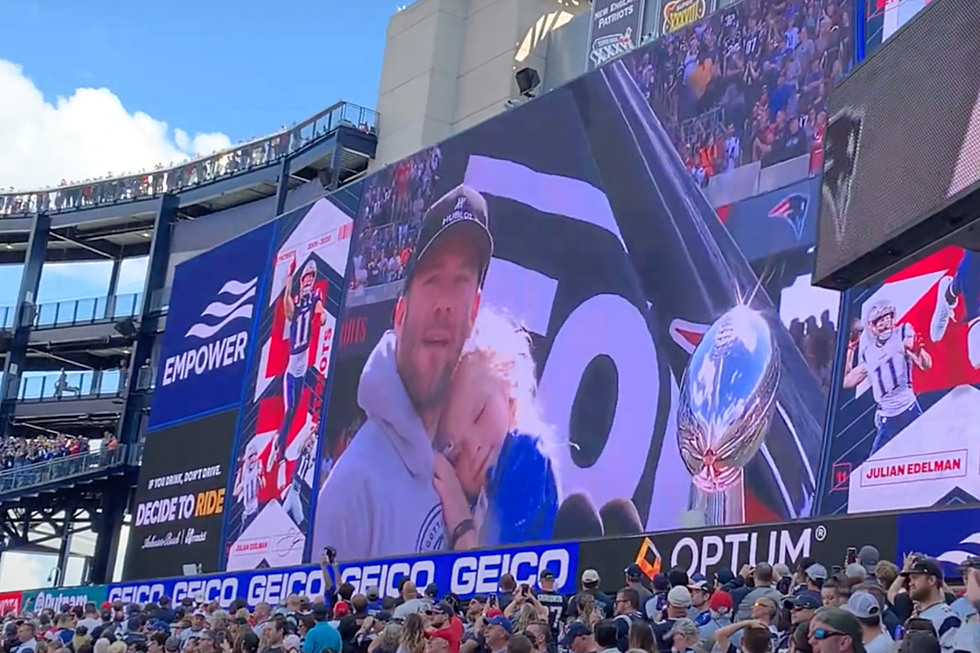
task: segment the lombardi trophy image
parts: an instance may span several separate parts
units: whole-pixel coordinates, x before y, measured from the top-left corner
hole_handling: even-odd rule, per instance
[[[758,518],[759,513],[747,513],[756,505],[783,520],[810,516],[816,491],[826,396],[781,321],[773,303],[724,224],[686,168],[667,132],[634,80],[625,61],[609,63],[594,75],[581,79],[574,92],[617,220],[651,308],[651,327],[664,347],[672,373],[678,384],[676,433],[665,436],[673,439],[680,459],[674,467],[664,466],[656,473],[677,474],[676,467],[690,478],[688,512],[704,525],[738,524]],[[677,337],[679,323],[683,325],[684,338]],[[656,228],[658,238],[645,237]]]

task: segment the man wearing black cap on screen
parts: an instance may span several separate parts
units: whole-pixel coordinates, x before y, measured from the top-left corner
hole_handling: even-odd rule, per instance
[[[433,484],[436,474],[432,442],[450,383],[464,344],[471,333],[480,305],[481,291],[492,254],[486,199],[472,189],[461,185],[436,202],[424,215],[419,238],[410,260],[404,286],[394,312],[394,328],[382,337],[364,367],[358,389],[358,403],[368,416],[320,490],[312,549],[334,546],[341,560],[378,558],[392,555],[454,548],[462,537],[472,536],[475,525],[471,518],[456,524],[453,532],[446,532],[442,506]]]

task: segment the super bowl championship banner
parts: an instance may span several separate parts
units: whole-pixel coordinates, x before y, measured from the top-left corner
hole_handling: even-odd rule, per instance
[[[643,33],[643,17],[645,0],[593,0],[592,5],[589,41],[588,70],[595,69],[610,60],[633,49],[640,43]]]
[[[580,547],[580,569],[596,569],[603,580],[603,586],[614,591],[622,582],[624,569],[631,564],[637,564],[649,578],[679,566],[691,575],[698,573],[708,577],[721,569],[728,569],[737,574],[744,565],[754,566],[760,562],[787,564],[792,570],[803,557],[815,558],[830,569],[834,564],[844,566],[848,547],[871,545],[878,549],[882,559],[895,560],[898,554],[896,546],[899,518],[894,515],[869,516],[796,521],[787,523],[719,528],[707,528],[583,542]],[[955,515],[947,513],[946,519],[956,519]]]
[[[578,543],[558,544],[462,553],[410,557],[341,565],[340,583],[350,582],[358,593],[363,593],[370,587],[377,586],[382,596],[399,596],[397,587],[400,577],[410,578],[417,587],[423,588],[432,583],[437,585],[440,595],[451,592],[464,599],[477,595],[498,592],[500,576],[511,573],[517,582],[535,585],[542,571],[546,569],[555,574],[555,590],[572,594],[575,590],[578,572]],[[182,577],[109,585],[107,600],[145,604],[166,595],[178,602],[187,597],[205,601],[217,601],[226,609],[236,598],[244,598],[251,609],[263,601],[277,606],[293,593],[311,597],[324,594],[323,574],[320,568],[311,565],[275,570],[244,571],[193,577]]]

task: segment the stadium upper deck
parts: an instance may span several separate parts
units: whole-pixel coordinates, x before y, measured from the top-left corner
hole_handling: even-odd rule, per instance
[[[152,395],[153,359],[158,334],[164,329],[169,295],[168,281],[174,264],[268,220],[292,204],[307,202],[364,174],[377,146],[378,115],[372,110],[342,101],[291,127],[214,154],[149,171],[36,190],[0,193],[0,264],[25,264],[17,302],[0,308],[0,355],[4,372],[0,389],[0,492],[3,501],[0,546],[19,548],[54,545],[65,520],[100,533],[92,577],[103,577],[111,567],[111,534],[119,529],[141,454],[141,433]],[[47,304],[35,300],[44,263],[113,260],[113,275],[107,296]],[[138,256],[149,257],[143,293],[122,294],[115,292],[121,260]],[[102,450],[89,450],[85,438],[104,438]],[[22,524],[48,525],[40,530]]]

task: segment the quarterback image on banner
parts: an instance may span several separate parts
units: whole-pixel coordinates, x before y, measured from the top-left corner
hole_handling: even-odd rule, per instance
[[[328,389],[327,384],[353,224],[352,216],[326,198],[281,217],[269,278],[268,301],[261,314],[253,377],[242,407],[225,529],[226,545],[226,570],[287,566],[303,563],[319,447],[320,424]]]
[[[747,261],[691,176],[621,60],[448,141],[398,162],[368,179],[356,224],[351,289],[339,329],[348,343],[337,359],[324,429],[320,483],[310,551],[333,545],[343,560],[635,533],[688,526],[770,521],[810,516],[826,396]]]
[[[980,302],[980,255],[950,246],[890,276],[880,285],[857,288],[846,295],[852,317],[850,335],[842,355],[840,405],[832,425],[830,491],[825,500],[825,509],[858,512],[896,510],[975,501],[980,497],[980,445],[962,437],[980,418]]]

